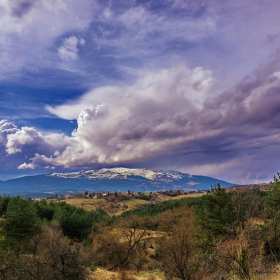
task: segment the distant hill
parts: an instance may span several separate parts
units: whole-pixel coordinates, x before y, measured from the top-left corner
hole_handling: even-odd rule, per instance
[[[103,169],[64,173],[55,173],[40,175],[23,177],[0,182],[0,195],[8,195],[12,196],[19,195],[23,197],[48,197],[56,194],[77,193],[88,191],[100,192],[103,191],[126,191],[130,190],[142,192],[145,191],[153,191],[177,189],[186,190],[199,190],[208,189],[218,183],[225,188],[233,186],[231,183],[217,179],[205,176],[195,175],[174,171],[155,171],[148,169],[110,168],[101,168]]]

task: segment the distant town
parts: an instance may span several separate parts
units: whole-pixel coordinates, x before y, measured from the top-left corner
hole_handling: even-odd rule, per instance
[[[179,190],[169,190],[153,192],[140,192],[129,190],[125,192],[118,191],[112,192],[108,191],[96,192],[89,192],[87,191],[79,193],[61,194],[56,194],[52,196],[45,198],[33,198],[32,200],[36,201],[40,201],[44,199],[49,200],[54,200],[61,201],[69,199],[77,198],[92,199],[96,199],[105,198],[109,202],[120,201],[125,200],[136,199],[140,199],[150,201],[155,203],[161,201],[158,201],[158,195],[161,194],[173,197],[184,195],[199,194],[207,192],[209,190],[193,190],[189,191]],[[226,189],[229,191],[240,191],[257,190],[267,192],[269,187],[274,183],[271,182],[269,183],[263,183],[255,184],[241,185],[233,186]]]

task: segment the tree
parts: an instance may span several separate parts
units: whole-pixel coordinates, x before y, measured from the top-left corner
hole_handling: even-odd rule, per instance
[[[53,218],[55,210],[55,205],[51,202],[52,203],[48,203],[45,199],[40,202],[36,202],[35,205],[37,209],[37,215],[42,219],[40,220],[46,219],[47,221],[51,221]]]
[[[251,240],[256,239],[256,236],[250,236],[250,228],[243,230],[242,234],[234,238],[229,239],[224,241],[217,242],[215,245],[215,250],[219,256],[218,265],[218,270],[220,270],[220,274],[222,272],[228,276],[225,278],[233,277],[236,279],[245,280],[250,280],[252,276],[252,268],[255,263],[253,257],[256,257],[253,252],[254,250]]]
[[[82,254],[81,246],[74,244],[72,246],[70,240],[66,237],[64,237],[57,222],[53,222],[48,226],[44,226],[41,233],[34,236],[29,241],[29,245],[26,250],[26,254],[18,254],[8,253],[3,257],[0,268],[0,279],[23,279],[46,280],[82,280],[86,279],[88,273],[84,266],[86,261]]]
[[[6,243],[9,247],[16,251],[20,251],[23,244],[29,239],[40,231],[40,219],[37,217],[35,205],[32,203],[22,199],[19,197],[14,197],[9,200],[9,202],[6,213],[6,217],[3,228],[3,231]]]
[[[142,219],[138,217],[134,216],[126,220],[121,223],[118,231],[107,231],[97,236],[96,241],[97,247],[95,248],[96,252],[96,262],[102,265],[108,266],[111,271],[117,268],[125,268],[123,269],[133,268],[139,271],[142,267],[146,261],[146,246],[145,239],[148,235],[147,229],[140,229],[141,227]]]
[[[232,192],[231,197],[231,202],[233,209],[233,225],[234,235],[236,236],[246,228],[248,227],[248,221],[250,224],[250,220],[256,218],[262,218],[263,206],[263,200],[258,192],[252,191],[238,191]]]
[[[10,197],[7,197],[3,196],[5,197],[0,197],[0,218],[1,216],[6,214],[7,207],[10,199]]]
[[[234,221],[235,217],[234,208],[231,199],[232,194],[223,189],[218,183],[217,186],[209,191],[207,193],[203,198],[203,202],[202,207],[196,207],[196,220],[198,225],[201,226],[202,230],[208,237],[210,242],[216,241],[222,238],[232,235],[234,231]]]
[[[264,228],[265,228],[266,241],[265,242],[265,249],[266,253],[272,256],[276,261],[280,261],[280,173],[277,173],[277,176],[274,176],[274,185],[270,186],[268,194],[265,200],[265,208],[269,215],[269,219],[266,223]]]
[[[72,239],[79,241],[83,241],[83,240],[88,238],[88,236],[91,232],[91,228],[96,219],[101,218],[101,214],[97,213],[93,211],[89,212],[81,208],[77,208],[66,204],[67,203],[61,203],[56,208],[54,216],[55,220],[59,221],[63,231],[63,233]]]
[[[218,184],[218,185],[207,192],[207,194],[202,197],[202,204],[195,207],[195,220],[198,227],[198,232],[196,235],[196,245],[200,250],[200,254],[204,256],[203,261],[203,265],[206,271],[211,274],[219,269],[219,254],[214,249],[218,243],[228,240],[236,234],[235,227],[235,214],[232,199],[232,193],[228,192]]]
[[[262,254],[262,234],[259,222],[262,218],[261,210],[263,212],[263,201],[258,193],[246,190],[248,191],[237,191],[232,193],[231,198],[231,203],[233,207],[233,230],[230,238],[227,237],[222,239],[215,244],[215,251],[218,256],[218,266],[220,271],[227,274],[229,278],[235,276],[235,279],[254,279],[256,273],[260,273],[262,271],[268,271],[268,267],[265,267],[265,263]]]
[[[161,247],[162,255],[162,265],[163,269],[168,276],[174,278],[172,277],[178,278],[182,280],[190,280],[201,279],[199,273],[200,264],[201,258],[197,253],[195,248],[195,244],[194,240],[193,233],[188,227],[184,225],[174,226],[173,227],[168,237],[163,239]]]

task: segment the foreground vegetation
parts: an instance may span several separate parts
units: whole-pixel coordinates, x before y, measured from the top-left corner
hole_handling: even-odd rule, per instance
[[[90,211],[70,205],[65,202],[28,201],[17,197],[0,197],[0,279],[90,279],[93,272],[95,279],[137,279],[129,274],[131,270],[141,276],[145,270],[145,279],[180,279],[184,280],[207,279],[267,279],[275,270],[280,260],[280,179],[278,174],[268,191],[253,190],[227,191],[218,185],[199,197],[189,197],[152,204],[143,205],[133,210],[124,212],[119,216],[109,215],[103,210],[99,208]],[[110,271],[107,276],[98,276],[101,271]]]

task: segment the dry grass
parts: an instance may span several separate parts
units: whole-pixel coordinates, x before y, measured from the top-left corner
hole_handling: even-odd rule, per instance
[[[261,277],[260,279],[271,280],[280,280],[280,265],[277,265],[274,272],[268,275],[264,275],[262,279]]]
[[[88,211],[95,210],[100,207],[103,203],[107,203],[107,202],[104,198],[96,199],[77,198],[69,198],[71,199],[63,200],[67,203],[73,206],[77,207],[81,207]]]
[[[186,194],[180,195],[173,197],[172,197],[168,195],[162,194],[158,194],[158,198],[162,201],[177,200],[185,198],[196,197],[200,197],[205,194],[201,193],[192,193],[190,194]]]
[[[120,215],[125,212],[131,210],[137,209],[139,207],[143,205],[150,204],[150,202],[148,201],[143,200],[139,199],[133,199],[124,201],[120,202],[127,206],[127,208],[125,210],[121,210],[114,213],[115,216]]]
[[[179,199],[193,197],[200,197],[204,195],[203,193],[192,193],[190,194],[186,194],[178,196],[173,198],[173,201],[175,199]]]
[[[124,200],[120,202],[109,202],[105,200],[107,199],[101,198],[96,199],[76,198],[65,199],[64,201],[69,204],[76,207],[80,207],[83,208],[88,211],[95,210],[98,208],[100,208],[104,210],[110,215],[120,215],[124,212],[126,211],[135,209],[141,206],[141,205],[150,204],[150,202],[139,199]]]
[[[128,200],[124,200],[120,202],[109,202],[105,200],[107,199],[101,198],[96,199],[76,198],[69,198],[71,199],[62,200],[73,206],[83,208],[88,211],[95,210],[98,208],[105,210],[107,214],[112,215],[120,215],[125,212],[130,210],[134,210],[143,205],[151,204],[151,201],[148,201],[136,198]],[[194,197],[198,197],[204,195],[200,193],[199,194],[195,193],[193,194],[189,194],[181,195],[174,197],[169,196],[164,194],[157,194],[157,202],[161,202],[171,200],[177,200],[183,198]],[[52,200],[55,201],[57,200]]]
[[[151,280],[149,279],[156,280],[161,280],[165,279],[165,278],[162,272],[158,271],[154,270],[156,271],[150,271],[144,272],[144,271],[139,273],[133,272],[129,272],[129,277],[133,278],[137,280]],[[103,269],[99,268],[95,271],[90,273],[89,279],[101,280],[105,280],[120,279],[118,278],[118,274],[117,272],[113,272]]]

